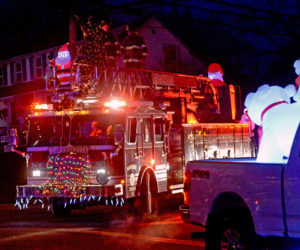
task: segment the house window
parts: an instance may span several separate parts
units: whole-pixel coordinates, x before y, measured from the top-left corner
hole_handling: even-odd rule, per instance
[[[16,64],[15,62],[15,70],[16,82],[22,82],[22,81],[23,77],[22,79],[23,74],[22,70],[22,66],[21,62],[17,62]]]
[[[0,86],[3,86],[4,84],[4,69],[2,65],[0,67]]]
[[[36,69],[36,76],[37,78],[41,78],[43,75],[42,60],[42,58],[41,57],[37,57],[35,62],[37,63],[35,63]]]
[[[170,45],[164,45],[163,49],[164,59],[164,69],[165,71],[170,72],[177,73],[178,71],[178,49],[176,46]]]

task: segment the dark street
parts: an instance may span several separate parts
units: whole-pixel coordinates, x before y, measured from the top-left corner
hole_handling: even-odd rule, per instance
[[[0,204],[0,249],[83,249],[87,247],[90,249],[204,249],[204,239],[192,239],[191,233],[203,228],[183,223],[181,219],[178,211],[169,211],[155,218],[141,219],[127,213],[121,208],[89,208],[86,210],[73,211],[71,217],[65,218],[56,218],[49,212],[38,207],[27,210],[21,211],[12,204]]]

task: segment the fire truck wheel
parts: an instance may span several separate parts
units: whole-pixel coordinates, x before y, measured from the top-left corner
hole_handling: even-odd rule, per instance
[[[218,216],[211,214],[208,217],[206,225],[206,230],[205,249],[260,249],[257,245],[257,238],[255,233],[253,224],[249,214],[244,209],[240,209],[236,210],[235,209],[221,216]]]
[[[65,217],[70,216],[71,212],[71,208],[69,206],[65,206],[65,202],[64,199],[54,198],[52,198],[51,201],[51,210],[52,214],[56,217]]]
[[[141,188],[141,195],[139,199],[138,200],[137,208],[140,215],[146,216],[153,215],[157,215],[158,211],[158,198],[157,189],[155,183],[156,182],[152,179],[149,171],[147,171],[144,176]]]

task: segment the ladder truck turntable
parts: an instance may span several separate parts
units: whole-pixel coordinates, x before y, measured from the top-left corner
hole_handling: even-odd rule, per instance
[[[29,119],[29,124],[26,136],[26,152],[21,152],[16,149],[16,140],[10,140],[9,146],[11,150],[26,157],[27,173],[27,184],[16,187],[16,206],[23,209],[35,204],[40,204],[51,211],[56,216],[68,215],[72,209],[83,208],[88,205],[110,205],[121,206],[127,201],[132,201],[139,212],[149,214],[157,213],[159,194],[183,194],[183,182],[185,166],[188,160],[215,158],[248,157],[253,155],[253,146],[250,138],[248,125],[235,123],[228,119],[218,123],[199,123],[189,107],[211,101],[220,112],[222,93],[210,83],[209,78],[144,70],[120,71],[109,74],[105,72],[98,73],[96,67],[91,66],[88,76],[83,77],[80,68],[88,66],[74,63],[71,70],[70,85],[61,86],[56,76],[55,68],[50,68],[51,73],[46,79],[46,89],[52,93],[51,101],[47,104],[34,104]],[[95,121],[101,133],[96,136],[91,136],[91,126]],[[233,96],[227,95],[229,104]],[[210,95],[208,101],[207,88]]]

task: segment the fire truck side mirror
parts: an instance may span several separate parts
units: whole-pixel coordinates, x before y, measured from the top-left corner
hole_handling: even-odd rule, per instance
[[[4,143],[4,152],[9,153],[7,152],[12,152],[14,148],[18,146],[18,137],[17,130],[14,128],[12,128],[9,132],[7,136],[1,136],[1,143]]]
[[[116,124],[114,127],[114,143],[117,145],[119,145],[123,143],[124,139],[124,128],[122,124]]]

